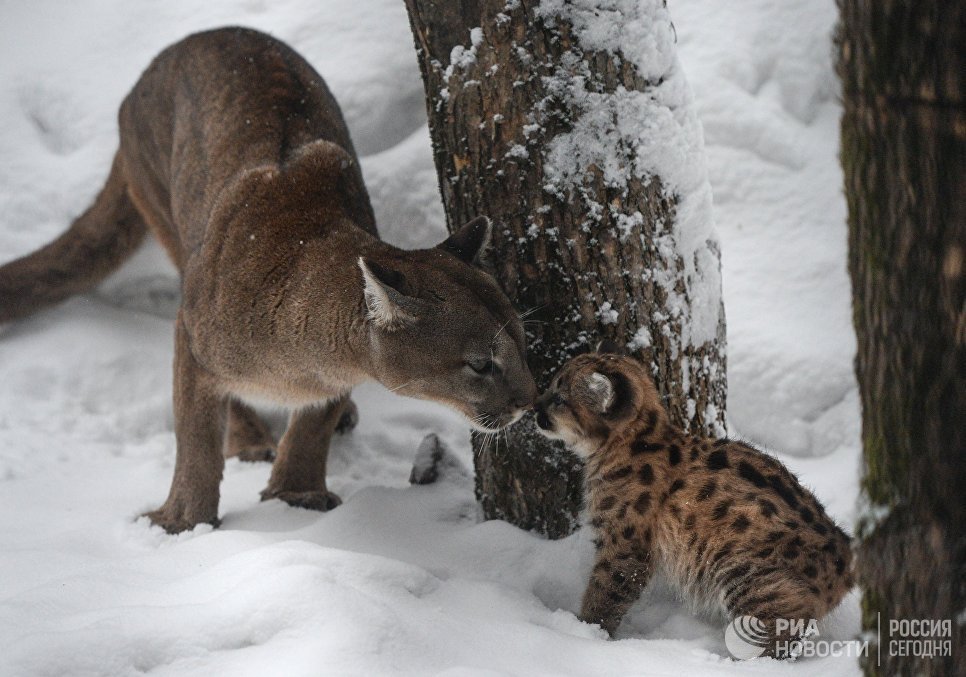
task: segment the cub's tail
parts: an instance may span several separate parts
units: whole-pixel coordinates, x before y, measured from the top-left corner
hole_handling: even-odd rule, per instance
[[[92,205],[56,240],[34,252],[0,267],[0,323],[20,318],[94,287],[134,252],[142,241],[146,230],[146,225],[128,196],[120,158],[116,155],[108,180]]]

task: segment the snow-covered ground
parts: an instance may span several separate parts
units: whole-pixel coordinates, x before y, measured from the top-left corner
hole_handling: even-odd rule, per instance
[[[660,584],[638,604],[612,642],[574,617],[593,549],[585,532],[554,543],[499,522],[479,522],[469,478],[455,471],[435,485],[411,487],[406,480],[423,435],[434,431],[471,468],[465,423],[441,407],[396,397],[373,385],[359,388],[360,428],[333,444],[329,484],[346,502],[325,515],[258,501],[269,467],[228,461],[222,495],[223,527],[170,537],[134,516],[164,501],[173,465],[170,365],[173,269],[151,245],[97,292],[0,330],[0,675],[253,674],[494,674],[841,675],[858,673],[851,658],[735,662],[727,657],[720,620],[695,618]],[[831,61],[832,0],[674,0],[670,8],[705,135],[720,238],[729,340],[729,419],[734,432],[776,450],[844,525],[852,525],[857,491],[859,422],[845,258],[845,209],[837,160],[839,110]],[[116,107],[154,53],[191,30],[240,23],[270,31],[302,52],[330,82],[352,129],[384,237],[407,248],[432,243],[443,234],[417,64],[402,0],[84,1],[37,0],[0,5],[0,262],[22,255],[56,236],[91,199],[105,177],[116,143]],[[858,630],[858,605],[854,595],[829,619],[824,636],[846,640]]]

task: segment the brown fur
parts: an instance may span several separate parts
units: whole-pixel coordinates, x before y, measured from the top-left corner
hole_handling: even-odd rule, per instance
[[[816,498],[777,460],[740,441],[695,438],[672,426],[650,377],[639,363],[625,355],[595,353],[580,356],[565,364],[536,405],[538,424],[548,436],[563,439],[586,457],[590,521],[598,533],[596,563],[581,607],[581,619],[598,624],[612,633],[658,566],[695,606],[719,607],[730,617],[754,615],[769,627],[776,642],[791,639],[775,635],[776,619],[820,619],[839,603],[851,586],[849,539],[825,513]]]
[[[177,455],[173,484],[166,503],[148,517],[172,533],[203,522],[216,523],[223,454],[268,459],[277,452],[272,438],[246,401],[279,403],[292,411],[289,427],[279,443],[273,473],[262,498],[278,497],[294,505],[324,510],[340,503],[326,488],[325,469],[329,440],[337,426],[351,426],[357,417],[348,392],[358,383],[372,378],[405,395],[435,400],[456,408],[478,425],[492,430],[513,422],[534,397],[535,387],[526,365],[522,324],[505,295],[474,263],[489,234],[489,222],[477,218],[433,250],[402,251],[380,241],[355,152],[338,107],[320,76],[290,48],[266,35],[236,27],[195,34],[165,50],[153,61],[120,107],[120,145],[108,181],[95,202],[57,242],[0,268],[0,321],[8,321],[92,287],[132,253],[149,227],[182,273],[182,303],[176,324],[174,385]]]

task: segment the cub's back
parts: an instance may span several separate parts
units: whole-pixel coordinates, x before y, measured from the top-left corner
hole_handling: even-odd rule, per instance
[[[850,566],[851,558],[849,539],[827,514],[821,504],[780,461],[742,442],[727,439],[701,440],[684,437],[680,441],[686,464],[675,476],[672,495],[668,499],[668,512],[661,526],[659,540],[665,562],[678,582],[695,591],[716,577],[716,572],[746,562],[759,570],[766,568],[787,572],[827,610],[835,606],[851,586]]]

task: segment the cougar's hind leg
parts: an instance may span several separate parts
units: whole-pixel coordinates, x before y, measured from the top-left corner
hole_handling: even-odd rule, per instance
[[[341,503],[341,499],[326,488],[326,465],[330,441],[349,401],[347,396],[316,406],[310,407],[293,412],[288,427],[279,444],[278,452],[268,486],[261,494],[262,500],[277,498],[291,505],[321,511],[332,509]]]
[[[335,429],[338,434],[346,434],[350,432],[357,426],[359,419],[358,408],[353,399],[348,400],[338,421]]]
[[[188,530],[201,523],[218,524],[219,487],[224,465],[222,449],[227,409],[226,400],[215,378],[197,363],[188,344],[187,334],[179,313],[175,334],[174,401],[176,444],[176,458],[174,474],[168,498],[162,507],[145,515],[154,523],[172,534]]]
[[[250,406],[233,399],[228,402],[228,419],[225,440],[224,454],[226,458],[237,457],[241,460],[250,462],[271,461],[276,457],[276,444],[267,426]]]

